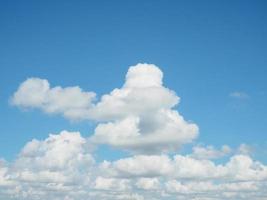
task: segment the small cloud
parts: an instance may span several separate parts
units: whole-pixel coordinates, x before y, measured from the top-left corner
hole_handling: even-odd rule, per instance
[[[193,147],[193,151],[191,155],[190,156],[197,159],[216,159],[229,155],[232,151],[232,150],[228,145],[224,145],[220,148],[222,149],[217,149],[214,147],[210,145],[205,147],[205,146],[198,145],[198,146]]]
[[[228,95],[232,98],[239,99],[245,99],[249,98],[249,95],[247,93],[239,91],[234,91],[236,92],[232,92]]]
[[[243,143],[243,144],[240,145],[238,149],[238,153],[241,154],[248,155],[252,154],[253,150],[253,148],[252,147],[248,145]]]

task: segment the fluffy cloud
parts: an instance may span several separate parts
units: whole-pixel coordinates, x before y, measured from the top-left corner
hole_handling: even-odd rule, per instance
[[[11,99],[12,104],[22,108],[37,108],[47,113],[56,114],[61,114],[65,117],[73,120],[82,119],[86,117],[87,113],[91,106],[91,102],[95,99],[95,93],[91,92],[83,92],[78,86],[74,87],[69,87],[63,88],[59,86],[51,88],[49,83],[47,80],[38,78],[28,78],[27,80],[20,84],[19,88],[14,94]]]
[[[84,200],[89,199],[114,200],[127,199],[131,200],[158,199],[193,199],[196,197],[201,200],[210,199],[215,199],[222,200],[226,198],[231,199],[254,199],[263,200],[267,198],[265,190],[267,183],[267,166],[259,162],[252,159],[247,155],[234,155],[225,164],[217,164],[212,161],[206,159],[194,158],[190,155],[181,155],[177,154],[173,156],[165,155],[137,155],[113,161],[96,162],[90,152],[90,141],[83,137],[77,132],[62,131],[60,134],[51,134],[46,140],[33,140],[27,143],[18,155],[14,162],[8,163],[1,160],[0,165],[0,198],[9,200],[14,199],[40,200],[49,199]]]
[[[16,161],[15,165],[21,168],[22,167],[29,168],[29,166],[36,169],[51,169],[54,171],[66,169],[72,169],[81,164],[88,166],[95,161],[90,154],[85,151],[86,141],[80,134],[79,132],[74,132],[62,131],[59,135],[50,134],[48,138],[43,141],[35,140],[35,139],[25,145]]]
[[[14,94],[11,100],[12,104],[24,108],[38,108],[47,113],[57,113],[73,120],[84,119],[95,120],[98,124],[93,135],[90,140],[94,143],[99,144],[107,144],[122,149],[137,153],[146,153],[148,154],[161,152],[176,151],[182,144],[189,143],[197,137],[198,133],[198,129],[197,125],[186,121],[177,111],[172,108],[179,103],[179,97],[171,90],[163,86],[163,73],[157,66],[150,64],[138,64],[135,66],[130,67],[126,75],[125,82],[121,89],[116,88],[108,94],[103,95],[98,102],[94,103],[95,96],[95,92],[84,92],[78,87],[70,87],[64,88],[58,87],[50,88],[48,81],[43,79],[35,78],[31,78],[22,83]]]
[[[165,155],[155,156],[157,155],[150,156],[140,155],[132,157],[126,158],[124,158],[119,160],[112,163],[112,166],[108,166],[108,170],[113,168],[116,172],[117,176],[124,177],[156,177],[161,176],[168,175],[172,169],[171,161],[169,157]]]
[[[177,111],[172,109],[179,102],[179,98],[174,92],[163,86],[162,80],[164,75],[159,68],[154,65],[144,64],[138,64],[138,65],[130,67],[127,73],[125,83],[122,88],[113,90],[110,94],[104,95],[101,99],[91,111],[91,115],[98,119],[105,120],[109,120],[109,122],[99,124],[96,128],[94,135],[90,140],[95,143],[108,144],[114,147],[128,150],[136,153],[149,153],[173,151],[177,150],[182,144],[190,142],[198,136],[198,128],[195,124],[186,122],[183,118]]]
[[[215,159],[226,156],[227,155],[232,151],[230,147],[226,145],[222,146],[220,150],[215,149],[214,147],[210,145],[206,147],[202,146],[198,145],[200,146],[194,146],[193,149],[193,154],[192,152],[191,157],[197,158],[200,159]]]
[[[46,139],[42,141],[36,140],[35,139],[27,143],[20,153],[17,158],[9,167],[7,171],[8,180],[13,182],[15,185],[10,189],[15,197],[19,199],[23,197],[27,199],[30,198],[34,199],[45,198],[47,195],[75,190],[79,191],[81,186],[79,183],[86,183],[90,178],[91,169],[95,161],[88,149],[86,141],[78,132],[73,132],[63,131],[59,134],[52,134]]]
[[[198,129],[196,125],[187,123],[176,111],[166,110],[161,110],[154,112],[155,116],[151,116],[150,118],[141,119],[138,117],[131,117],[123,119],[119,121],[104,123],[100,124],[96,127],[94,135],[91,139],[92,142],[97,143],[108,144],[114,147],[119,148],[126,149],[135,152],[140,153],[148,153],[148,154],[160,152],[174,151],[178,149],[182,144],[191,142],[197,135]]]
[[[135,66],[130,67],[126,75],[126,79],[123,87],[119,89],[117,88],[110,92],[110,94],[103,95],[100,100],[91,111],[91,115],[95,118],[102,120],[114,120],[130,116],[150,117],[155,111],[162,109],[169,109],[176,105],[179,101],[179,97],[172,91],[162,85],[163,74],[157,66],[149,64],[138,64]]]
[[[203,160],[192,158],[189,156],[176,155],[171,159],[168,155],[152,156],[148,156],[141,155],[137,156],[126,158],[121,159],[112,163],[105,163],[105,167],[106,171],[111,170],[108,174],[117,177],[151,177],[149,178],[158,177],[168,177],[187,180],[188,179],[195,179],[199,180],[201,179],[205,180],[210,179],[223,179],[227,180],[236,181],[265,180],[267,177],[267,167],[264,165],[256,161],[253,161],[250,157],[243,155],[236,155],[232,157],[225,165],[217,165],[213,162],[209,160]]]

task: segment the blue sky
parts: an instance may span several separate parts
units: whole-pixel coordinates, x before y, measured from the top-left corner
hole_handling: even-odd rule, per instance
[[[2,1],[1,5],[0,20],[1,32],[0,62],[1,68],[1,102],[0,106],[2,122],[0,126],[1,134],[1,156],[10,159],[14,158],[19,149],[31,138],[44,138],[49,132],[57,132],[62,129],[80,130],[84,134],[90,134],[91,127],[87,122],[71,124],[58,116],[49,117],[39,112],[21,112],[17,109],[8,105],[8,100],[21,82],[29,77],[38,77],[48,79],[52,85],[72,86],[78,85],[85,90],[92,90],[102,94],[122,85],[124,77],[128,67],[139,62],[153,63],[160,67],[164,73],[164,84],[175,91],[182,98],[178,110],[187,118],[197,123],[200,128],[200,135],[199,140],[204,143],[220,145],[225,143],[236,146],[241,142],[266,146],[267,122],[267,85],[266,81],[267,67],[267,40],[266,36],[267,28],[266,3],[262,1],[235,1],[230,3],[226,1],[171,1],[167,3],[163,1],[118,1],[114,3],[107,1],[90,2],[54,1],[39,2],[33,1]],[[243,92],[248,94],[250,98],[238,99],[228,97],[231,92]]]
[[[78,86],[85,91],[95,91],[98,97],[122,86],[129,67],[141,63],[151,63],[159,67],[164,74],[164,85],[174,91],[182,99],[177,109],[185,119],[196,123],[200,129],[198,138],[194,142],[183,147],[182,152],[188,153],[194,144],[213,145],[216,149],[226,144],[235,150],[242,142],[254,148],[253,157],[263,163],[267,164],[267,56],[267,1],[245,1],[241,0],[229,1],[208,0],[200,1],[140,1],[102,1],[0,1],[0,119],[0,157],[10,161],[14,160],[25,144],[35,138],[41,140],[47,138],[49,133],[58,133],[62,130],[78,131],[86,138],[93,134],[96,123],[91,121],[71,122],[59,115],[45,114],[38,110],[25,111],[9,104],[10,99],[20,84],[28,78],[35,77],[48,80],[52,87],[60,85],[61,87]],[[107,158],[113,160],[126,155],[120,151],[110,151],[109,147],[103,146],[96,153],[100,160]]]

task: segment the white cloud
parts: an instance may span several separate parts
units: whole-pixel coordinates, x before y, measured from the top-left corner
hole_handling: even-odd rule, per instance
[[[101,190],[121,191],[129,190],[130,189],[129,180],[125,179],[106,178],[100,176],[96,178],[94,186],[94,189]]]
[[[231,92],[229,95],[230,97],[238,99],[245,99],[249,98],[249,95],[247,93],[239,91],[234,91],[236,92]]]
[[[87,113],[90,108],[93,101],[95,97],[95,93],[91,92],[83,92],[78,86],[74,87],[69,87],[63,88],[59,86],[51,88],[49,83],[46,79],[34,78],[28,78],[27,80],[20,84],[19,88],[14,94],[11,99],[12,104],[22,108],[37,108],[47,113],[56,114],[61,114],[65,117],[72,120],[84,119],[87,115]]]
[[[202,195],[217,199],[224,198],[225,198],[230,195],[232,198],[236,198],[241,199],[241,193],[249,193],[258,192],[260,188],[258,183],[254,182],[248,182],[226,183],[221,183],[217,184],[210,181],[198,181],[192,182],[192,181],[184,183],[180,182],[176,180],[171,180],[166,183],[166,188],[168,192],[187,195],[189,196],[194,194],[199,195],[200,199]],[[247,197],[249,196],[248,194]]]
[[[225,165],[217,165],[213,162],[205,159],[203,160],[190,157],[190,155],[184,156],[178,154],[171,158],[166,155],[139,155],[127,158],[120,159],[113,162],[108,162],[106,161],[101,165],[102,173],[109,176],[125,178],[144,177],[150,178],[163,177],[174,178],[186,180],[208,180],[219,179],[235,181],[251,181],[256,180],[258,181],[267,179],[267,167],[259,162],[257,161],[253,161],[249,156],[241,155],[233,155]]]
[[[138,117],[131,117],[123,119],[118,121],[100,124],[96,127],[94,136],[91,139],[92,142],[97,143],[109,144],[115,147],[129,150],[135,152],[140,153],[154,153],[161,152],[174,151],[178,149],[182,144],[190,142],[197,136],[198,129],[196,125],[187,123],[176,111],[166,110],[160,110],[154,113],[156,115],[150,118],[142,119]],[[147,131],[141,129],[144,125]],[[151,122],[145,122],[149,120]]]
[[[248,155],[252,154],[253,150],[253,148],[249,145],[243,143],[243,144],[240,145],[237,152],[240,154]]]
[[[40,198],[46,199],[50,195],[54,195],[58,193],[64,193],[70,191],[75,191],[79,192],[81,185],[90,180],[90,173],[92,172],[92,168],[95,162],[94,159],[88,150],[86,140],[77,132],[62,131],[61,133],[56,135],[52,134],[46,139],[42,141],[38,140],[33,140],[27,143],[20,153],[17,158],[10,166],[8,172],[8,179],[12,181],[17,185],[12,187],[12,191],[19,199],[23,197],[30,199]]]
[[[48,138],[43,141],[33,140],[25,145],[16,161],[15,166],[27,168],[31,167],[37,169],[43,169],[61,170],[69,168],[70,169],[75,168],[75,165],[88,165],[93,164],[94,160],[90,154],[85,151],[86,141],[80,134],[79,132],[73,132],[63,131],[57,135],[50,134]]]
[[[17,200],[25,199],[29,200],[62,199],[82,200],[91,199],[111,200],[134,199],[139,200],[150,199],[155,200],[164,199],[215,199],[222,200],[226,198],[234,200],[251,199],[255,199],[262,200],[266,199],[267,173],[267,166],[257,161],[252,160],[248,155],[234,155],[225,164],[218,164],[206,159],[194,158],[189,155],[183,156],[178,154],[173,156],[163,155],[138,155],[113,161],[104,161],[100,163],[95,162],[88,148],[88,141],[77,132],[72,132],[62,131],[61,133],[50,135],[46,140],[33,140],[26,144],[14,162],[8,163],[0,161],[0,198],[9,200],[13,199]]]
[[[20,85],[11,100],[14,105],[25,108],[38,108],[47,113],[56,113],[61,114],[65,117],[73,120],[82,119],[89,119],[99,122],[93,135],[91,141],[97,144],[108,144],[114,147],[137,153],[152,153],[173,151],[177,151],[181,145],[188,143],[195,139],[198,134],[198,129],[197,125],[186,121],[173,107],[178,104],[179,98],[174,92],[163,86],[163,74],[157,66],[150,64],[138,64],[129,68],[124,85],[119,89],[114,89],[110,94],[106,94],[102,96],[99,102],[93,103],[95,96],[95,92],[84,92],[78,87],[70,87],[64,88],[58,87],[50,88],[48,81],[43,79],[35,78],[28,79]]]
[[[160,188],[160,183],[158,179],[156,178],[141,178],[136,182],[136,186],[140,189],[149,190],[155,190]]]
[[[225,165],[226,170],[227,168],[227,173],[229,177],[233,177],[234,180],[244,181],[257,180],[259,181],[267,179],[267,166],[264,165],[257,161],[253,161],[249,156],[243,155],[238,155],[231,157],[230,161]]]
[[[120,159],[112,163],[112,167],[110,166],[109,165],[109,169],[113,169],[117,172],[117,176],[124,177],[155,177],[168,175],[172,170],[172,166],[170,158],[166,155],[162,155],[158,156],[154,155],[151,156],[139,155],[137,156]]]
[[[8,171],[9,169],[5,161],[0,159],[0,187],[11,186],[14,184],[11,180],[8,179]]]
[[[96,128],[95,133],[91,140],[96,143],[108,144],[114,147],[128,150],[133,152],[144,153],[149,153],[173,151],[177,150],[182,144],[190,142],[198,136],[198,127],[194,124],[186,122],[178,112],[171,109],[179,102],[179,97],[172,91],[164,87],[162,83],[163,74],[158,67],[154,65],[144,64],[139,64],[129,68],[124,86],[120,89],[115,89],[109,95],[104,95],[101,99],[91,111],[91,115],[99,119],[111,121],[104,123],[100,123]]]
[[[103,120],[115,120],[134,115],[135,116],[149,117],[152,113],[161,109],[169,109],[176,105],[179,101],[179,97],[172,91],[162,85],[163,74],[160,69],[156,66],[151,64],[138,64],[135,66],[130,67],[127,73],[125,83],[122,88],[118,89],[119,88],[114,89],[110,94],[103,95],[101,99],[91,111],[91,116],[98,119]]]
[[[210,145],[206,147],[198,145],[193,147],[193,151],[191,155],[191,157],[199,159],[216,159],[222,157],[223,157],[230,154],[232,150],[231,149],[230,147],[226,145],[222,146],[220,150],[215,149],[214,147]]]

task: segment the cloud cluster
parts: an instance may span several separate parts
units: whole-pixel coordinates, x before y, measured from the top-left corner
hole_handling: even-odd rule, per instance
[[[50,134],[45,140],[38,140],[34,139],[26,144],[19,153],[14,161],[8,162],[0,159],[0,199],[13,200],[43,200],[47,199],[60,200],[86,200],[90,199],[111,200],[205,200],[241,200],[245,199],[262,200],[267,199],[267,166],[258,161],[253,160],[249,155],[250,149],[248,145],[242,144],[238,151],[234,151],[226,144],[219,149],[213,146],[195,146],[190,154],[182,155],[177,153],[181,145],[192,142],[198,135],[198,126],[185,120],[176,109],[180,98],[171,90],[165,87],[163,83],[163,73],[157,66],[150,64],[138,64],[129,68],[123,86],[103,95],[98,101],[94,92],[85,92],[77,86],[63,88],[59,86],[51,87],[47,80],[38,78],[30,78],[22,82],[10,100],[12,104],[23,109],[39,109],[45,113],[61,115],[70,120],[92,120],[96,122],[95,130],[90,137],[85,138],[78,132],[63,131],[57,134]],[[116,148],[131,152],[128,157],[124,157],[111,161],[107,158],[102,161],[97,161],[91,147],[98,144],[106,144]],[[226,162],[220,163],[213,160],[223,157],[227,158]]]
[[[91,153],[88,141],[77,132],[71,132],[63,131],[58,134],[50,134],[48,138],[44,140],[32,140],[25,145],[14,162],[8,163],[1,161],[0,166],[0,199],[15,200],[22,199],[33,200],[42,199],[70,199],[74,200],[97,199],[113,200],[120,199],[138,200],[153,199],[193,199],[195,198],[203,200],[208,199],[215,199],[222,200],[226,198],[231,199],[256,199],[263,200],[267,198],[266,194],[267,178],[267,166],[257,161],[255,161],[248,156],[239,154],[233,155],[225,164],[218,164],[207,159],[193,158],[189,155],[181,155],[177,154],[170,156],[165,154],[157,155],[137,155],[113,161],[108,161],[96,162]]]
[[[48,81],[43,79],[35,78],[28,79],[21,84],[11,99],[12,104],[24,108],[37,108],[42,110],[47,113],[58,113],[72,120],[85,119],[95,120],[98,124],[94,134],[91,138],[92,142],[98,144],[107,144],[117,148],[139,153],[153,153],[175,151],[183,144],[188,143],[195,139],[198,134],[198,129],[197,125],[186,121],[177,111],[172,108],[179,103],[179,98],[174,92],[163,86],[163,73],[157,66],[149,64],[138,64],[129,68],[124,85],[120,89],[116,88],[109,93],[102,96],[98,102],[94,102],[95,96],[95,92],[84,92],[78,87],[69,87],[65,88],[59,87],[50,88]]]

